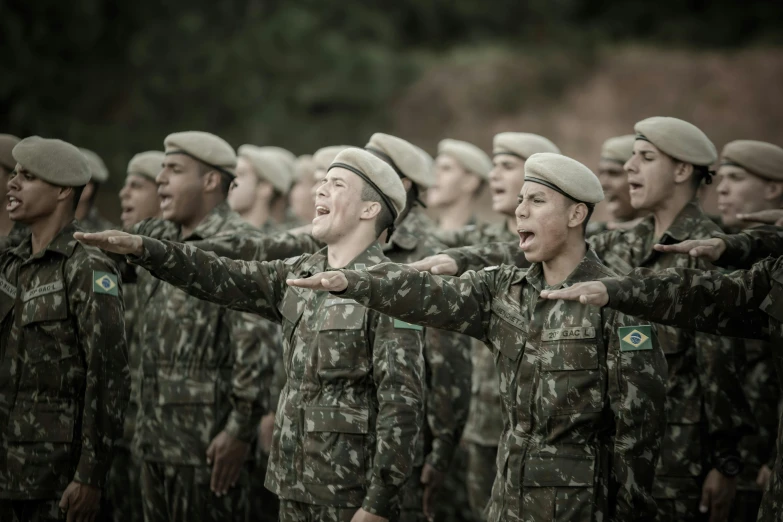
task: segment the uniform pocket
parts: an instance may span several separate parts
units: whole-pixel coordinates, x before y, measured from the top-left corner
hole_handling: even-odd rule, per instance
[[[541,404],[543,412],[547,415],[557,415],[575,413],[591,413],[600,412],[603,408],[604,397],[598,361],[597,346],[594,340],[589,343],[565,341],[543,349],[541,368]]]
[[[318,375],[325,380],[355,378],[365,375],[369,370],[369,351],[365,332],[367,309],[351,300],[331,298],[324,303],[323,309],[323,318],[320,325],[318,336]]]
[[[582,521],[592,520],[595,503],[594,493],[595,461],[593,457],[581,454],[571,454],[563,450],[566,454],[537,454],[529,455],[525,463],[523,478],[523,520]]]
[[[658,465],[658,475],[678,477],[696,477],[702,473],[702,452],[701,435],[702,429],[701,398],[700,394],[686,397],[668,397],[667,427],[661,449],[661,454]]]
[[[31,342],[26,343],[25,350],[29,362],[50,361],[57,361],[75,355],[76,338],[74,329],[68,320],[68,305],[65,291],[60,290],[50,293],[31,297],[23,304],[21,317],[23,326],[30,331]]]
[[[359,486],[365,484],[365,449],[369,427],[369,410],[362,408],[336,407],[306,407],[304,418],[305,437],[304,442],[303,482],[309,484],[351,486]]]

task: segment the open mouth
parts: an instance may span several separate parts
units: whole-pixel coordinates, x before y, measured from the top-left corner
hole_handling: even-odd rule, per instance
[[[21,201],[16,198],[12,196],[8,196],[8,202],[6,208],[7,212],[11,212],[18,208],[21,204]]]
[[[167,208],[172,204],[173,198],[169,195],[159,194],[159,201],[160,201],[159,205],[161,209],[161,210],[165,210]]]
[[[317,205],[319,206],[316,206],[316,218],[324,216],[329,214],[330,210],[326,207],[321,205]]]
[[[524,250],[526,248],[530,246],[535,237],[535,233],[525,230],[518,230],[518,234],[520,238],[520,248]]]
[[[644,186],[638,183],[629,182],[629,191],[632,192],[633,192],[642,188]]]
[[[121,217],[126,217],[131,213],[133,212],[134,208],[129,206],[121,206]]]

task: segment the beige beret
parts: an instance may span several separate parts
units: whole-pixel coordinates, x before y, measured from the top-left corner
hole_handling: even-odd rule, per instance
[[[15,168],[16,162],[13,157],[12,152],[13,148],[21,141],[18,137],[8,134],[0,134],[0,165],[11,172]]]
[[[407,141],[397,137],[381,133],[375,133],[371,137],[365,148],[391,165],[398,174],[407,178],[420,187],[425,188],[431,187],[435,182],[432,166],[432,158],[421,149]]]
[[[338,154],[328,169],[344,168],[356,174],[376,190],[381,196],[396,220],[405,207],[407,196],[404,187],[400,178],[390,165],[371,153],[358,148],[347,148]]]
[[[495,135],[493,141],[493,155],[504,154],[509,154],[519,157],[524,160],[537,153],[552,153],[561,154],[560,150],[555,144],[545,137],[536,134],[516,132],[504,132]]]
[[[276,190],[282,194],[286,194],[290,188],[292,180],[290,170],[281,156],[279,152],[266,148],[256,147],[252,145],[241,145],[238,150],[238,156],[242,157],[249,161],[257,177],[270,183]]]
[[[35,136],[22,139],[12,150],[12,154],[15,161],[40,179],[57,186],[84,186],[91,180],[90,166],[86,157],[77,147],[58,139],[47,139]]]
[[[312,180],[315,169],[315,163],[312,155],[307,154],[297,157],[294,166],[294,180],[298,181],[302,179]]]
[[[127,170],[127,175],[138,175],[155,181],[157,176],[161,171],[165,156],[164,152],[158,151],[148,151],[139,153],[132,157],[128,165]]]
[[[642,139],[651,143],[666,154],[677,160],[699,166],[709,166],[717,160],[717,151],[714,145],[705,134],[696,126],[686,121],[670,117],[651,117],[636,123],[634,129],[637,135],[636,139]]]
[[[313,160],[315,164],[315,169],[320,170],[327,170],[338,154],[349,147],[345,145],[338,145],[334,146],[329,146],[317,150],[313,156]]]
[[[525,164],[525,180],[545,185],[576,201],[591,204],[596,204],[604,199],[604,194],[600,183],[597,177],[591,170],[581,163],[568,157],[554,153],[537,153],[529,157]]]
[[[262,146],[257,149],[274,154],[283,164],[288,171],[288,176],[293,179],[296,159],[296,155],[286,149],[275,146]]]
[[[84,154],[87,159],[91,175],[91,181],[102,183],[108,180],[109,174],[108,169],[102,159],[94,152],[85,148],[78,148]]]
[[[633,156],[633,146],[636,139],[636,135],[622,135],[624,136],[613,137],[606,140],[602,146],[601,159],[612,161],[624,164]]]
[[[461,164],[463,168],[477,175],[483,180],[487,180],[492,169],[492,161],[486,153],[476,146],[467,142],[450,139],[443,139],[438,146],[438,154],[446,155],[451,157]]]
[[[187,155],[234,178],[237,157],[232,147],[223,139],[213,134],[199,131],[187,131],[170,134],[164,139],[165,155],[180,153]]]
[[[725,145],[721,155],[721,165],[736,165],[759,177],[775,181],[783,181],[783,148],[770,143],[752,140],[736,140]]]

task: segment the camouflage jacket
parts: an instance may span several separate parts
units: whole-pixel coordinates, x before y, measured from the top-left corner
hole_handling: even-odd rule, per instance
[[[118,229],[119,227],[108,220],[101,216],[96,207],[93,206],[89,211],[87,216],[84,219],[77,221],[81,229],[88,232],[97,232],[114,229]]]
[[[509,241],[515,238],[516,234],[508,230],[506,222],[499,223],[490,223],[474,224],[468,225],[459,230],[436,230],[434,234],[437,240],[450,248],[454,248],[479,244]]]
[[[136,317],[138,313],[137,306],[138,294],[137,281],[129,283],[123,280],[123,285],[125,336],[129,356],[130,382],[130,395],[124,421],[123,437],[117,441],[117,446],[130,449],[135,429],[138,406],[139,372],[141,361],[141,350],[137,336],[137,322]]]
[[[454,278],[421,273],[403,265],[383,264],[364,271],[344,271],[349,283],[341,297],[352,298],[368,307],[422,325],[458,331],[486,342],[496,360],[505,421],[497,458],[498,471],[489,506],[489,522],[564,519],[586,521],[617,520],[655,520],[656,506],[651,494],[655,467],[665,424],[665,386],[667,370],[664,357],[648,327],[615,312],[574,303],[538,299],[540,291],[547,288],[540,263],[527,270],[510,267],[495,267]],[[610,274],[591,250],[562,285],[566,286]],[[620,339],[637,332],[633,347]]]
[[[435,468],[442,471],[448,470],[466,424],[470,405],[471,363],[468,350],[471,341],[469,337],[453,332],[428,328],[425,334],[424,352],[426,367],[426,410],[427,418],[426,449],[426,461]],[[410,263],[439,252],[444,246],[432,236],[434,223],[417,207],[413,207],[396,229],[389,242],[382,246],[384,255],[394,263]]]
[[[658,323],[713,332],[722,335],[761,339],[771,342],[776,348],[783,344],[783,258],[763,260],[748,271],[736,271],[728,274],[718,271],[706,271],[682,268],[668,269],[656,274],[646,269],[636,269],[626,277],[614,279],[601,279],[607,288],[611,307]],[[778,520],[783,507],[783,431],[779,427],[777,435],[777,449],[771,485],[766,493],[759,520]],[[779,383],[783,381],[783,353],[777,348],[773,354]],[[684,309],[697,313],[682,313]]]
[[[371,512],[387,518],[399,489],[410,475],[416,444],[423,421],[423,370],[421,329],[366,309],[351,301],[286,286],[286,279],[309,276],[327,269],[326,251],[283,261],[259,262],[234,261],[185,245],[144,238],[145,255],[136,261],[156,275],[197,297],[236,309],[252,312],[283,325],[284,361],[287,378],[278,408],[265,486],[283,499],[328,506],[361,507]],[[353,266],[372,265],[385,260],[377,242],[353,260]]]
[[[140,403],[133,445],[133,452],[141,459],[185,465],[205,466],[207,445],[223,430],[242,441],[251,442],[256,438],[258,424],[263,413],[263,384],[269,384],[275,351],[262,341],[268,335],[270,344],[274,341],[268,325],[252,314],[243,314],[191,296],[174,286],[163,283],[146,273],[139,280],[137,333],[142,352],[139,389]],[[189,237],[179,238],[179,228],[169,222],[157,219],[145,220],[134,228],[135,233],[180,239],[188,243],[221,234],[251,235],[259,233],[230,209],[226,203],[221,203],[206,216]]]
[[[737,234],[714,234],[714,236],[723,239],[726,244],[726,250],[716,264],[721,266],[748,269],[756,262],[769,256],[776,257],[783,255],[783,227],[771,226],[760,226],[747,229]]]
[[[113,444],[122,434],[123,418],[129,392],[128,354],[124,337],[122,292],[116,266],[98,250],[83,246],[72,237],[78,229],[74,221],[61,230],[45,249],[33,255],[30,235],[17,246],[0,254],[0,426],[2,436],[2,455],[0,459],[0,499],[59,499],[67,485],[73,480],[102,488],[112,458]]]

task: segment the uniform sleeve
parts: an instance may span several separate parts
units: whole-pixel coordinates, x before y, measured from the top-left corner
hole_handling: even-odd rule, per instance
[[[435,228],[431,230],[432,235],[441,243],[447,247],[452,248],[456,248],[471,245],[478,242],[475,232],[478,229],[474,226],[470,225],[457,230],[443,230]]]
[[[232,408],[224,430],[234,437],[250,443],[255,439],[259,422],[265,411],[265,405],[269,399],[261,393],[268,392],[276,358],[276,343],[280,342],[279,326],[254,314],[231,311],[225,316],[229,326],[229,339],[234,351],[234,363],[232,371],[230,400]]]
[[[620,327],[637,326],[639,321],[614,312],[605,312],[611,314],[605,324],[604,338],[608,340],[607,364],[608,372],[608,393],[615,420],[614,449],[610,491],[616,491],[615,513],[611,520],[626,520],[655,521],[657,513],[652,491],[656,465],[659,456],[666,423],[666,396],[667,366],[664,354],[652,335],[650,349],[623,351],[618,333]]]
[[[218,256],[211,252],[206,252],[188,244],[144,238],[144,253],[141,257],[128,256],[130,262],[140,265],[156,277],[183,290],[192,296],[236,310],[255,313],[278,323],[282,319],[277,307],[286,289],[285,278],[288,271],[284,261],[264,262],[238,261]]]
[[[362,507],[369,512],[385,518],[389,517],[399,489],[409,478],[413,465],[417,443],[423,422],[424,397],[422,341],[422,331],[408,326],[395,328],[395,321],[389,316],[373,313],[371,333],[373,349],[373,373],[379,407],[376,423],[376,450],[371,478]]]
[[[326,246],[316,240],[309,234],[294,234],[286,232],[274,235],[257,235],[253,236],[237,234],[217,235],[206,239],[190,242],[193,246],[206,251],[214,252],[218,255],[232,259],[239,259],[247,261],[265,261],[280,260],[316,252]]]
[[[430,328],[426,331],[424,352],[428,370],[427,421],[433,436],[432,448],[425,460],[434,468],[444,472],[448,470],[467,421],[471,396],[471,377],[472,373],[471,354],[471,340],[467,336],[447,331]]]
[[[738,234],[716,234],[715,237],[723,239],[726,245],[726,250],[716,264],[730,267],[748,269],[756,262],[767,257],[778,257],[783,255],[783,228],[774,226],[762,226],[755,228],[749,229]]]
[[[103,487],[113,453],[113,445],[123,435],[123,421],[130,393],[130,378],[127,347],[125,336],[123,295],[116,266],[107,260],[90,257],[86,263],[81,260],[75,260],[68,267],[68,293],[71,300],[72,313],[76,320],[77,333],[86,365],[86,382],[82,415],[81,452],[73,480],[99,488]],[[110,273],[117,278],[117,295],[94,292],[93,271]]]
[[[524,253],[520,250],[517,242],[501,242],[499,243],[491,243],[448,249],[442,252],[456,261],[458,268],[457,275],[461,275],[468,271],[478,271],[488,266],[505,265],[517,266],[522,267],[528,264],[524,257]]]
[[[407,266],[393,263],[382,263],[364,271],[342,270],[349,282],[347,290],[339,295],[354,299],[367,307],[415,324],[462,333],[487,343],[486,332],[488,328],[495,271],[468,272],[460,278],[436,276],[425,272],[419,272]]]
[[[653,322],[720,335],[748,338],[769,339],[769,317],[760,308],[772,289],[771,271],[780,269],[780,262],[767,261],[755,265],[750,271],[737,271],[727,274],[716,271],[705,271],[696,269],[674,268],[656,272],[642,268],[632,271],[627,277],[601,279],[609,294],[609,306],[630,315],[640,317]]]

